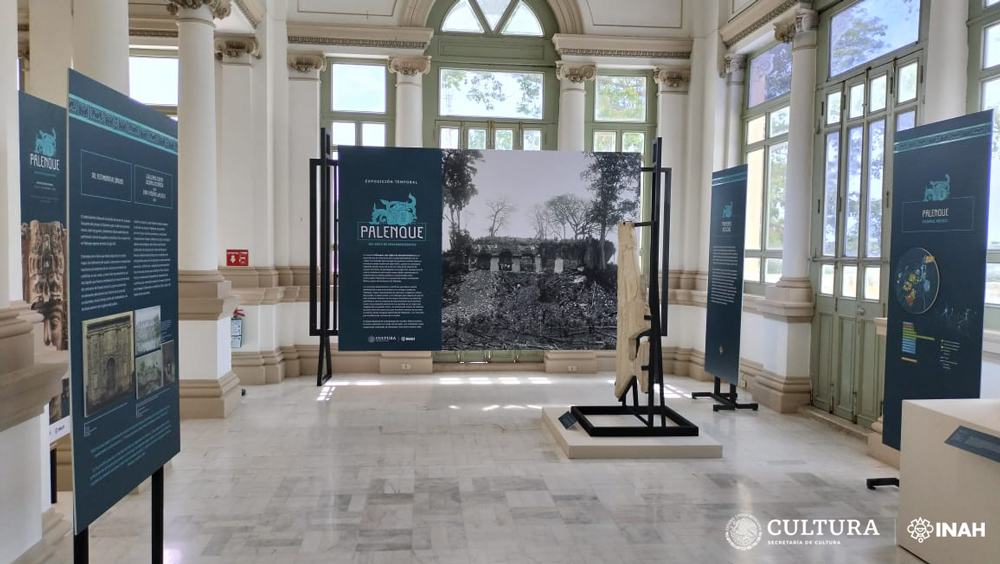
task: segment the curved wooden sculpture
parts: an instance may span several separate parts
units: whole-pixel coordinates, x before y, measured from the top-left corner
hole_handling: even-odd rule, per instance
[[[618,225],[617,335],[615,395],[619,400],[626,391],[633,376],[637,377],[641,390],[644,394],[648,388],[648,372],[642,369],[642,365],[648,365],[649,353],[649,343],[645,340],[637,347],[639,335],[650,328],[650,324],[646,317],[650,312],[646,299],[647,293],[646,284],[639,272],[637,245],[634,223],[626,222]]]

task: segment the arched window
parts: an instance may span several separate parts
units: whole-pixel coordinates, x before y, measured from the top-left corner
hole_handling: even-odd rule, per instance
[[[558,31],[553,14],[544,0],[441,0],[432,10],[428,21],[437,31],[428,51],[432,58],[431,72],[425,81],[425,113],[437,117],[426,126],[425,145],[446,148],[517,150],[556,149],[556,122],[558,111],[558,84],[555,74],[555,54],[550,37]]]

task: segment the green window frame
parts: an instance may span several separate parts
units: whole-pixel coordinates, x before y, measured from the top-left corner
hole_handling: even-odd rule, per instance
[[[337,151],[339,145],[335,128],[353,128],[355,145],[395,147],[396,74],[389,72],[387,60],[328,58],[326,69],[321,73],[320,108],[321,125],[330,131],[333,142],[333,150]],[[332,101],[333,97],[333,71],[334,65],[358,65],[382,68],[385,73],[385,107],[383,112],[338,111],[333,109]],[[379,130],[383,131],[383,140],[379,142],[372,142],[372,138],[379,138],[373,133]]]

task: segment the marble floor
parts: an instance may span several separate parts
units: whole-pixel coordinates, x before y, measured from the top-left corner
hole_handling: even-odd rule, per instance
[[[226,420],[186,421],[182,423],[182,449],[166,473],[166,561],[171,564],[443,563],[466,564],[575,563],[907,563],[920,561],[894,545],[893,524],[899,494],[893,487],[872,492],[863,484],[866,477],[897,475],[894,470],[865,455],[865,444],[804,416],[760,412],[714,413],[709,400],[687,400],[688,391],[707,390],[710,385],[685,378],[668,377],[665,388],[671,405],[724,445],[723,459],[654,461],[568,461],[541,425],[540,407],[575,404],[606,404],[613,396],[612,375],[566,376],[511,372],[397,377],[343,376],[318,389],[310,379],[290,380],[278,385],[248,388],[242,407]],[[725,538],[728,520],[744,511],[764,522],[776,519],[875,519],[880,536],[842,538],[836,546],[760,545],[746,552],[733,549]],[[149,563],[149,493],[130,495],[91,527],[91,563]],[[50,563],[71,563],[71,542],[67,536]],[[71,515],[68,496],[61,497],[58,509]]]

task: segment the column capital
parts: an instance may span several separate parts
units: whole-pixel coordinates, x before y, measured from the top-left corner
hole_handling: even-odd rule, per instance
[[[389,70],[390,72],[409,77],[428,74],[430,70],[430,63],[431,57],[427,56],[393,56],[389,58]]]
[[[556,63],[557,77],[561,80],[566,80],[575,84],[581,84],[587,81],[595,79],[596,75],[596,66],[591,64],[569,64],[560,61]]]
[[[252,36],[228,36],[217,36],[215,39],[215,52],[216,58],[225,64],[238,63],[247,63],[251,57],[260,59],[259,45],[256,39]]]
[[[686,92],[690,84],[690,70],[684,68],[658,67],[654,69],[654,79],[660,87],[661,91],[667,92],[671,91],[676,92]]]
[[[231,13],[231,0],[168,0],[167,9],[171,14],[175,16],[179,15],[182,9],[191,10],[196,10],[204,6],[208,7],[214,19],[224,19]]]
[[[808,32],[814,32],[817,28],[819,20],[818,12],[814,10],[806,8],[799,8],[795,13],[794,17],[774,24],[774,33],[777,40],[784,43],[794,43],[796,36],[801,36],[814,37]]]
[[[327,63],[326,57],[321,53],[303,53],[289,52],[287,61],[289,69],[301,74],[310,74],[318,71],[320,72],[326,69]]]
[[[791,43],[793,40],[796,33],[796,24],[794,20],[784,20],[774,24],[774,36],[776,40],[782,43]]]
[[[742,83],[744,78],[744,73],[748,63],[748,57],[744,54],[727,54],[724,58],[724,69],[728,78],[727,83],[734,84]]]
[[[19,42],[18,47],[17,56],[21,63],[22,70],[29,71],[30,69],[30,48],[28,42]]]

